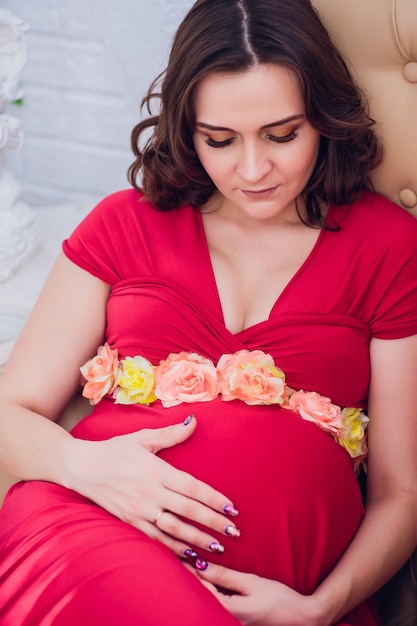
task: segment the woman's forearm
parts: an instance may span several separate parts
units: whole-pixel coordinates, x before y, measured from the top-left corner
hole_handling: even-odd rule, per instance
[[[38,479],[64,484],[68,481],[68,466],[77,462],[78,451],[84,447],[56,422],[79,388],[80,376],[79,366],[94,354],[104,335],[106,305],[108,298],[109,286],[76,266],[61,253],[56,261],[26,324],[16,342],[0,378],[0,466],[16,477],[27,480]]]
[[[397,493],[368,507],[365,518],[351,544],[334,569],[317,589],[313,596],[322,624],[332,624],[371,595],[396,573],[416,547],[416,520],[417,500],[415,494]]]
[[[54,422],[13,402],[2,402],[0,417],[0,465],[5,471],[22,480],[32,480],[36,479],[54,482],[63,485],[67,484],[68,462],[72,449],[75,453],[76,445],[76,440],[63,428]]]

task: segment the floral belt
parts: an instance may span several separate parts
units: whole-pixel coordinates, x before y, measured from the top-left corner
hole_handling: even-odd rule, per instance
[[[118,351],[106,343],[98,348],[97,355],[85,363],[80,369],[85,381],[82,394],[94,406],[106,395],[111,396],[117,404],[135,404],[148,405],[158,400],[167,408],[184,403],[207,402],[219,397],[224,401],[240,400],[249,405],[279,405],[296,413],[303,419],[311,422],[332,435],[337,442],[347,450],[357,466],[365,459],[367,453],[366,430],[369,420],[362,409],[350,407],[344,409],[332,403],[330,399],[315,392],[291,389],[285,382],[285,374],[275,364],[271,356],[260,350],[242,350],[235,353],[222,355],[216,366],[212,361],[195,353],[186,352],[172,353],[155,367],[143,356],[127,357],[119,361]]]

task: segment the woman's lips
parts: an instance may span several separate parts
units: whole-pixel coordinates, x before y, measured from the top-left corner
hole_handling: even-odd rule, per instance
[[[271,188],[260,190],[247,190],[243,189],[241,190],[243,194],[247,197],[251,199],[262,199],[270,197],[276,191],[277,187],[278,186],[276,186]]]

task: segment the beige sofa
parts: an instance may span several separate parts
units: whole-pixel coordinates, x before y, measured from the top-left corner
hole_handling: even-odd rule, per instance
[[[373,173],[372,179],[376,189],[413,214],[417,216],[417,0],[311,0],[354,73],[358,82],[368,95],[371,113],[378,124],[378,131],[384,143],[385,153],[383,162]]]

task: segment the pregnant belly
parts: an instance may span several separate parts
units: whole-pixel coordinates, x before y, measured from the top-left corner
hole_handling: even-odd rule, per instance
[[[349,456],[328,434],[290,412],[277,407],[250,407],[239,401],[227,402],[216,401],[163,409],[157,402],[150,407],[122,407],[106,401],[97,406],[93,414],[81,422],[72,433],[77,437],[87,439],[103,439],[145,428],[157,428],[182,421],[192,411],[198,420],[197,429],[185,443],[160,452],[160,456],[175,467],[186,471],[224,493],[241,512],[235,521],[241,531],[241,538],[217,537],[225,547],[224,555],[200,554],[205,557],[233,568],[280,580],[305,593],[310,592],[335,564],[350,542],[364,514],[360,494]]]

